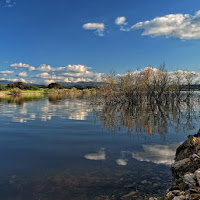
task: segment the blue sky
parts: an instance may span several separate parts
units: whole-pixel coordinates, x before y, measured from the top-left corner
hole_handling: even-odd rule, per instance
[[[200,46],[200,11],[200,0],[125,0],[121,1],[115,0],[38,0],[0,0],[0,27],[1,33],[0,46],[1,50],[0,59],[0,79],[17,79],[22,78],[27,81],[40,82],[48,83],[52,81],[64,81],[99,80],[101,73],[109,73],[110,70],[114,70],[118,73],[124,73],[128,70],[133,70],[146,67],[150,65],[157,67],[165,60],[167,69],[171,71],[179,69],[186,69],[194,71],[200,71],[200,58],[199,54]],[[30,66],[34,67],[30,70]]]

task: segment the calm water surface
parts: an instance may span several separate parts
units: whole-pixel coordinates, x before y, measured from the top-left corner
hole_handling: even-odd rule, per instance
[[[38,98],[24,98],[18,97],[12,98],[2,99],[0,103],[0,123],[1,127],[0,136],[0,199],[5,200],[37,200],[88,199],[119,199],[132,191],[132,199],[148,199],[149,196],[160,195],[166,190],[171,181],[170,164],[173,162],[175,151],[178,145],[185,140],[189,134],[195,134],[199,128],[199,108],[198,104],[191,108],[183,106],[177,111],[167,111],[159,110],[152,112],[134,109],[130,110],[119,108],[103,108],[100,106],[92,106],[89,99],[54,98],[50,97]]]

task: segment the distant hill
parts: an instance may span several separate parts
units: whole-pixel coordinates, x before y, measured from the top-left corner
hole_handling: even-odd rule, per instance
[[[17,82],[6,80],[0,80],[0,82],[2,85],[6,85],[10,83],[15,83]],[[23,84],[35,86],[40,86],[37,84],[25,83]]]
[[[101,82],[80,82],[72,83],[74,82],[66,83],[60,82],[61,85],[65,88],[70,88],[75,87],[79,89],[90,88],[97,88],[103,83]]]
[[[14,83],[14,82],[6,80],[0,80],[0,82],[2,85],[6,85],[10,83]]]
[[[79,89],[90,88],[97,88],[103,83],[101,82],[72,82],[68,83],[64,82],[58,82],[65,88],[71,88],[75,87]],[[0,80],[0,82],[2,85],[6,85],[10,83],[15,83],[15,82],[7,80]],[[47,87],[47,86],[40,84],[33,84],[29,83],[26,85],[29,85],[41,87]]]

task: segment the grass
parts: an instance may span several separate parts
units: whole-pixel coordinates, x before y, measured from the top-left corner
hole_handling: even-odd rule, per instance
[[[41,89],[39,90],[22,90],[22,93],[26,93],[24,94],[29,93],[40,93],[45,94],[43,93],[48,93],[48,89]]]
[[[95,96],[97,92],[97,90],[93,88],[94,89],[85,89],[81,90],[76,88],[66,89],[53,89],[43,88],[35,90],[21,90],[16,88],[12,88],[14,89],[11,89],[0,91],[0,94],[7,95],[41,95],[49,94],[54,95],[63,95],[76,97],[81,96]]]

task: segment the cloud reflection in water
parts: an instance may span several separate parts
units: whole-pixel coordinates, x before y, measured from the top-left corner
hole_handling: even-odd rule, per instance
[[[95,161],[100,160],[106,160],[106,156],[105,149],[103,148],[101,148],[98,152],[94,153],[86,154],[84,157],[89,160],[97,160]]]
[[[181,144],[179,143],[173,143],[175,144],[163,145],[156,144],[152,145],[142,145],[144,150],[145,151],[137,152],[132,153],[132,157],[140,161],[144,161],[151,162],[158,164],[160,164],[171,165],[174,161],[175,154],[176,152],[176,148]]]
[[[128,159],[118,159],[117,158],[116,163],[121,166],[126,166],[127,165]]]
[[[19,105],[13,100],[13,102],[9,102],[9,104],[1,104],[1,112],[3,116],[11,118],[12,122],[21,123],[25,123],[31,120],[34,120],[39,119],[42,121],[47,121],[52,120],[53,117],[58,117],[62,119],[79,120],[86,120],[88,116],[92,111],[92,109],[88,107],[88,102],[84,100],[78,99],[64,99],[60,101],[55,101],[57,100],[52,101],[51,99],[42,99],[39,101],[35,103],[31,102],[27,102],[21,96],[21,101]]]

